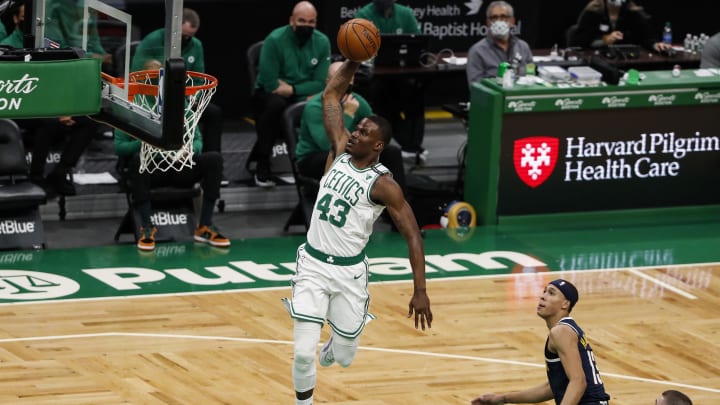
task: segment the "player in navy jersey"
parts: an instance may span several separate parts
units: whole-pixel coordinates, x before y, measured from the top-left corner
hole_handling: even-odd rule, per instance
[[[501,394],[484,394],[472,400],[471,405],[498,405],[508,403],[538,403],[554,399],[556,404],[569,405],[607,405],[610,397],[605,391],[592,349],[583,331],[569,314],[579,299],[578,292],[574,285],[564,279],[556,279],[546,286],[537,307],[537,314],[546,321],[549,331],[544,350],[548,382],[539,386],[520,391]]]

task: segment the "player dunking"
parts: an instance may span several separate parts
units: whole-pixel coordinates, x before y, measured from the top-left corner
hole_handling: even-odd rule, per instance
[[[331,327],[331,337],[320,350],[319,362],[324,368],[336,363],[343,367],[349,366],[355,357],[360,335],[364,327],[373,317],[369,312],[368,264],[364,249],[372,232],[374,222],[385,207],[407,243],[413,275],[414,292],[409,304],[408,318],[415,314],[415,327],[431,327],[433,317],[426,289],[424,250],[420,233],[413,212],[405,200],[401,189],[384,166],[378,163],[379,154],[390,140],[391,130],[387,120],[374,116],[363,119],[352,134],[344,126],[341,100],[359,65],[357,62],[345,61],[327,85],[322,96],[324,125],[331,146],[312,216],[306,242],[298,248],[296,274],[293,280],[292,302],[285,298],[284,302],[294,321],[294,347],[293,380],[298,405],[312,404],[316,378],[315,354],[325,319]]]

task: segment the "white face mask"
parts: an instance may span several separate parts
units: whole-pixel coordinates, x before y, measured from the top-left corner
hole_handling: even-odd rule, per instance
[[[501,20],[497,20],[492,23],[490,27],[490,31],[493,37],[499,39],[505,38],[509,34],[510,28],[508,22]]]
[[[608,0],[608,3],[616,7],[621,7],[625,0]]]

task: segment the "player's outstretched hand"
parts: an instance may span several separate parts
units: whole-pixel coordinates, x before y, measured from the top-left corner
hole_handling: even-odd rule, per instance
[[[414,293],[409,304],[409,308],[408,319],[415,313],[415,327],[417,330],[419,323],[423,331],[426,329],[426,321],[428,328],[431,328],[433,317],[430,307],[430,302],[425,287],[421,289],[415,289]]]
[[[471,401],[471,405],[503,405],[504,403],[503,396],[491,393],[489,394],[484,394],[476,398]]]

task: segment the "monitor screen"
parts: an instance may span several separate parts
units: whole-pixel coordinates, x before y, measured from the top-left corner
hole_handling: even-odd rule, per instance
[[[396,67],[415,66],[419,66],[421,61],[421,56],[428,51],[431,35],[423,34],[381,34],[381,45],[377,55],[374,60],[375,66],[391,66]]]

